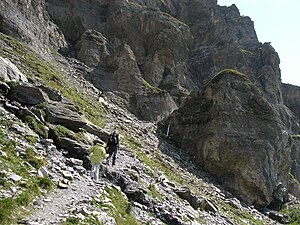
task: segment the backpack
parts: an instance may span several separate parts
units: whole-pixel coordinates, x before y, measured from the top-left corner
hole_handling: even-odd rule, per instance
[[[118,138],[118,134],[110,134],[109,136],[108,145],[112,145],[117,146],[119,141]]]

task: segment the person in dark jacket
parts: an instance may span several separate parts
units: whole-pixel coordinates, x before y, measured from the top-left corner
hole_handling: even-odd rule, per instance
[[[106,150],[109,155],[108,156],[106,159],[106,165],[109,165],[109,161],[112,157],[112,166],[114,166],[115,165],[117,152],[119,148],[120,140],[119,135],[117,130],[114,130],[109,136],[106,145]]]

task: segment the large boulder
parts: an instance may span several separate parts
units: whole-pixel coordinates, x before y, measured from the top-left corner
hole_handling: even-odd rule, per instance
[[[47,122],[54,124],[59,124],[73,131],[80,131],[80,127],[81,128],[85,127],[88,122],[86,119],[81,116],[78,112],[73,110],[73,108],[66,104],[59,102],[54,102],[46,105],[45,114],[45,118]]]
[[[86,64],[86,65],[94,67],[98,65],[99,64],[105,65],[107,56],[109,55],[107,47],[107,41],[106,39],[101,33],[94,30],[87,30],[82,36],[79,42],[78,42],[76,46],[77,50],[77,58]]]
[[[19,70],[10,60],[2,57],[0,57],[0,79],[6,82],[12,81],[17,82],[22,82],[20,83],[28,82],[28,80],[26,76],[22,73]]]
[[[130,102],[131,104],[132,110],[139,118],[150,121],[159,121],[165,118],[178,108],[176,104],[172,98],[169,93],[163,90],[155,89],[151,89],[146,92],[137,93],[132,97]]]
[[[283,111],[276,108],[281,106],[271,104],[260,90],[250,81],[248,77],[233,70],[224,70],[215,76],[202,91],[196,92],[189,97],[183,107],[173,113],[164,123],[163,129],[170,128],[170,138],[189,153],[195,156],[196,164],[213,174],[231,191],[248,203],[260,207],[268,205],[272,200],[273,193],[280,182],[286,186],[288,182],[288,176],[290,169],[290,146],[288,128],[282,121],[282,117],[289,117],[281,112]]]
[[[17,85],[9,90],[8,97],[9,98],[16,101],[26,105],[36,105],[40,103],[46,102],[50,101],[48,97],[40,88],[32,86],[24,85]]]
[[[142,76],[140,71],[134,54],[130,46],[125,44],[118,47],[115,53],[108,57],[106,66],[103,71],[101,68],[90,73],[89,76],[90,80],[94,83],[95,86],[102,90],[107,91],[124,92],[129,93],[133,93],[139,89],[142,86],[143,82]]]

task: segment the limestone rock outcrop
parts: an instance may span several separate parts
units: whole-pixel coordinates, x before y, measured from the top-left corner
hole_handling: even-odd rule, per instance
[[[284,104],[290,108],[293,113],[297,116],[299,122],[300,118],[300,87],[289,84],[284,84],[282,85],[282,89]]]
[[[19,70],[11,61],[0,56],[0,76],[1,80],[8,82],[10,81],[19,82],[28,82],[28,80],[26,76],[22,73]]]
[[[40,48],[51,46],[57,48],[66,47],[67,45],[64,36],[58,28],[50,19],[47,12],[45,10],[45,0],[28,0],[18,1],[4,0],[0,2],[0,30],[1,32],[31,44],[35,47]]]
[[[272,194],[280,182],[287,186],[287,175],[290,169],[290,147],[289,136],[287,132],[288,128],[282,121],[280,111],[276,106],[270,103],[261,90],[254,85],[247,76],[231,70],[224,70],[215,76],[202,91],[195,92],[188,98],[183,107],[176,111],[165,121],[164,129],[170,126],[169,136],[179,146],[194,156],[196,163],[219,178],[223,185],[245,201],[258,207],[267,206],[272,200]]]
[[[75,3],[67,1],[47,0],[47,11],[61,30],[71,45],[76,46],[78,59],[95,68],[87,77],[101,90],[122,92],[121,96],[126,99],[140,93],[144,95],[142,78],[154,88],[159,88],[168,92],[178,107],[182,105],[186,97],[191,91],[200,89],[210,80],[212,75],[224,69],[231,68],[248,75],[253,82],[262,90],[272,103],[282,103],[280,72],[279,65],[280,61],[277,53],[269,43],[262,44],[258,40],[253,23],[249,17],[241,16],[236,6],[224,7],[218,6],[216,0],[196,0],[180,1],[176,0],[162,1],[138,1],[134,0],[126,1],[86,1],[80,0]],[[124,58],[135,58],[131,62],[124,60],[121,64],[119,60],[121,47],[124,46],[132,52]],[[155,117],[158,121],[173,110],[159,110],[149,103],[145,108],[151,108],[163,114]],[[154,117],[143,113],[145,119],[153,119]],[[136,108],[132,111],[139,113]],[[154,101],[162,101],[158,99]]]
[[[75,109],[75,111],[68,107],[68,105],[58,102],[54,103],[50,103],[46,105],[45,113],[45,117],[47,121],[53,124],[60,124],[64,126],[73,131],[79,131],[81,127],[82,128],[88,123],[86,119],[84,119]]]

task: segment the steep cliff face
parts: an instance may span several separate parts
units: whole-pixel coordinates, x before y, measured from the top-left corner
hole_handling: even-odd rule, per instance
[[[300,118],[300,87],[295,86],[290,84],[284,84],[282,85],[282,89],[284,104],[290,108],[293,113],[297,116],[299,122]]]
[[[280,109],[270,103],[265,96],[248,77],[232,70],[225,70],[214,77],[202,91],[191,94],[183,106],[172,114],[165,122],[165,126],[170,126],[169,136],[181,147],[194,156],[197,163],[211,173],[217,176],[222,183],[245,201],[258,207],[267,206],[272,200],[272,194],[281,181],[286,187],[288,183],[287,176],[290,170],[290,145],[288,132],[280,113]],[[286,116],[285,120],[291,120]]]
[[[38,48],[45,48],[49,47],[62,48],[67,46],[67,44],[62,33],[54,23],[50,21],[48,14],[45,10],[45,0],[4,0],[0,2],[0,30],[1,32],[17,38],[32,45]]]
[[[71,44],[78,46],[86,39],[85,34],[87,30],[94,30],[100,33],[106,41],[94,39],[92,46],[105,45],[107,50],[101,55],[110,58],[120,45],[127,44],[132,50],[139,70],[139,75],[153,87],[165,90],[170,94],[178,106],[182,104],[186,96],[193,90],[199,89],[210,79],[212,75],[223,69],[228,68],[236,69],[248,75],[253,82],[268,96],[269,100],[275,103],[282,103],[279,61],[279,57],[273,48],[268,44],[261,44],[257,39],[253,24],[250,18],[240,16],[237,6],[225,7],[218,6],[216,1],[198,1],[193,0],[185,1],[91,1],[67,1],[47,0],[47,10],[53,19],[63,32]],[[104,77],[114,77],[111,82],[116,81],[119,74],[114,74],[118,67],[113,66],[103,58],[91,64],[96,68],[90,75],[94,83],[103,83]],[[86,62],[81,46],[76,50],[79,58]],[[116,90],[109,85],[104,88],[102,84],[99,88],[108,91]],[[144,112],[140,114],[145,118],[152,118]],[[136,74],[135,68],[134,70],[127,73]],[[127,92],[132,92],[132,90],[123,89]],[[163,110],[161,114],[168,114]],[[156,111],[161,111],[158,107]]]

